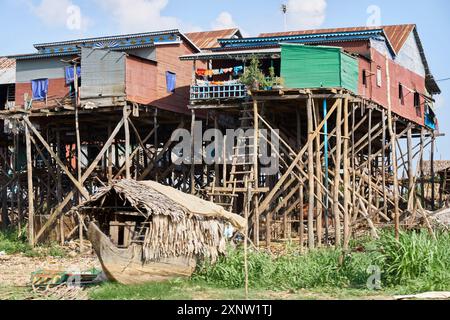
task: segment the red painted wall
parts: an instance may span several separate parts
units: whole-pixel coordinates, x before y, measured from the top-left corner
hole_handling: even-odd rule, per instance
[[[425,83],[425,79],[421,76],[397,64],[397,63],[389,59],[389,70],[391,89],[391,99],[392,111],[398,115],[421,125],[424,125],[424,106],[425,100],[421,95],[420,99],[421,104],[419,115],[414,105],[414,90],[424,95],[426,92]],[[360,74],[359,79],[359,90],[358,94],[383,106],[388,109],[387,86],[386,57],[372,47],[371,52],[372,61],[360,56],[359,63]],[[382,73],[382,81],[381,86],[377,86],[377,78],[376,74],[379,67]],[[400,82],[403,86],[404,100],[404,104],[402,104],[399,98],[399,86]],[[366,70],[367,80],[367,86],[363,86],[363,70]]]
[[[49,83],[48,102],[47,107],[44,101],[34,101],[33,104],[32,109],[40,109],[48,107],[53,107],[58,105],[55,101],[55,99],[62,100],[69,92],[69,87],[67,86],[64,78],[60,79],[49,79]],[[16,83],[16,105],[24,107],[24,94],[28,92],[29,98],[32,98],[32,93],[31,82],[27,83]]]
[[[192,82],[193,70],[193,61],[181,61],[180,56],[194,53],[193,49],[185,43],[177,45],[162,45],[156,47],[157,65],[157,99],[152,105],[162,109],[182,113],[191,114],[187,107],[189,103],[190,91],[190,87]],[[168,71],[176,73],[176,89],[174,93],[168,93],[166,85],[166,71]],[[197,63],[197,67],[201,68],[203,64]]]
[[[145,105],[148,105],[157,100],[157,64],[154,62],[136,57],[128,56],[126,62],[126,88],[127,100],[133,102]]]

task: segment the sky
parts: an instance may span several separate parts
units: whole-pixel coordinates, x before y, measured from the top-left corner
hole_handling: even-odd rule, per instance
[[[414,1],[410,0],[213,0],[1,0],[0,9],[0,56],[4,55],[34,52],[32,44],[89,37],[162,30],[178,28],[183,32],[239,27],[245,36],[255,36],[263,32],[294,30],[320,28],[411,23],[417,24],[431,70],[437,80],[450,78],[450,65],[449,61],[450,43],[450,2],[445,0]],[[436,97],[436,108],[441,132],[449,135],[438,139],[437,160],[450,160],[450,111],[448,107],[450,100],[450,80],[439,82],[443,93]],[[281,11],[281,4],[287,4],[288,12],[285,20]]]

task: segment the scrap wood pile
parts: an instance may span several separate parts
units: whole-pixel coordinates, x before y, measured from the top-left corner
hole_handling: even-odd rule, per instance
[[[117,206],[124,209],[133,208],[149,226],[146,232],[143,247],[143,260],[146,262],[163,258],[183,256],[192,257],[202,257],[215,261],[219,255],[225,253],[226,247],[225,227],[228,222],[237,230],[243,230],[246,226],[246,221],[242,217],[228,212],[222,207],[155,182],[149,181],[119,180],[103,188],[87,202],[80,206],[77,210],[95,219],[98,214],[106,212],[101,208],[117,202]]]

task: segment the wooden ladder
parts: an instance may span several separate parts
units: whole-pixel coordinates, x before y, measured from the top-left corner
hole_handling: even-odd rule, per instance
[[[223,176],[223,186],[218,193],[216,186],[216,180],[213,181],[213,186],[208,194],[210,200],[232,212],[237,198],[239,198],[239,194],[245,194],[248,187],[248,183],[254,180],[254,168],[253,153],[249,154],[252,149],[255,145],[253,141],[254,137],[246,137],[245,135],[237,137],[237,143],[233,150],[233,154],[231,166],[231,170],[229,174],[229,178]],[[253,128],[253,110],[243,109],[240,116],[241,129],[245,130]]]

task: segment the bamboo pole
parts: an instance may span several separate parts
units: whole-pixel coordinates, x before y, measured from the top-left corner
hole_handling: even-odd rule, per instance
[[[311,99],[310,95],[307,101],[308,135],[309,136],[308,141],[308,185],[309,183],[308,192],[309,199],[308,204],[308,245],[309,249],[314,249],[315,245],[314,230],[314,206],[315,198],[314,194],[315,188],[314,173],[314,146],[312,138],[313,132],[314,132],[313,123],[312,98]]]
[[[196,119],[195,110],[192,110],[191,119],[191,140],[192,138],[191,147],[191,163],[190,176],[191,190],[191,194],[195,194],[196,193],[195,186],[195,138],[196,140],[195,133],[195,123]]]
[[[253,165],[254,179],[254,188],[257,189],[259,188],[259,116],[258,103],[256,98],[253,103],[253,107],[254,131]],[[254,200],[254,225],[253,229],[254,235],[254,243],[258,248],[259,244],[259,214],[260,216],[259,209],[259,194],[255,191]]]
[[[335,238],[336,246],[338,249],[341,245],[341,223],[340,219],[339,198],[339,191],[341,174],[342,146],[342,132],[341,128],[342,110],[342,99],[340,99],[337,111],[336,118],[337,127],[336,134],[336,146],[335,169],[334,179],[333,204],[333,210],[335,222]]]
[[[386,54],[385,58],[386,62],[387,90],[388,108],[388,126],[391,139],[391,146],[392,150],[391,154],[392,160],[394,178],[394,201],[395,205],[394,209],[395,223],[395,234],[397,240],[400,236],[400,231],[399,227],[400,223],[399,200],[399,194],[398,196],[399,188],[398,178],[397,161],[396,132],[394,132],[392,114],[391,88],[391,84],[389,68],[389,60]]]
[[[33,178],[33,174],[32,155],[31,146],[30,131],[27,125],[25,125],[26,150],[27,162],[27,169],[28,191],[28,238],[30,246],[35,247],[34,228],[34,197]]]
[[[323,232],[323,210],[322,212],[323,206],[319,203],[317,203],[316,210],[316,220],[317,246],[320,247],[322,246]],[[316,169],[316,173],[315,173],[318,178],[322,177],[322,169],[321,162],[322,164],[321,149],[321,137],[322,136],[318,135],[315,140],[315,145],[316,151],[315,155]],[[314,119],[314,125],[317,129],[319,123],[320,115],[320,110],[316,106],[313,99]],[[316,183],[316,193],[317,199],[323,200],[323,194],[321,184],[319,179]]]
[[[351,199],[349,191],[350,185],[350,164],[349,141],[349,116],[348,99],[345,99],[344,104],[344,143],[343,147],[344,149],[343,153],[344,159],[343,163],[344,183],[344,217],[343,221],[344,227],[344,250],[348,250],[350,238],[350,218],[349,220],[350,201]]]
[[[131,179],[131,171],[129,154],[130,150],[130,144],[131,146],[130,139],[130,132],[128,118],[129,116],[128,105],[125,105],[123,109],[123,119],[125,135],[125,164],[126,170],[125,168],[126,174],[126,179]]]

